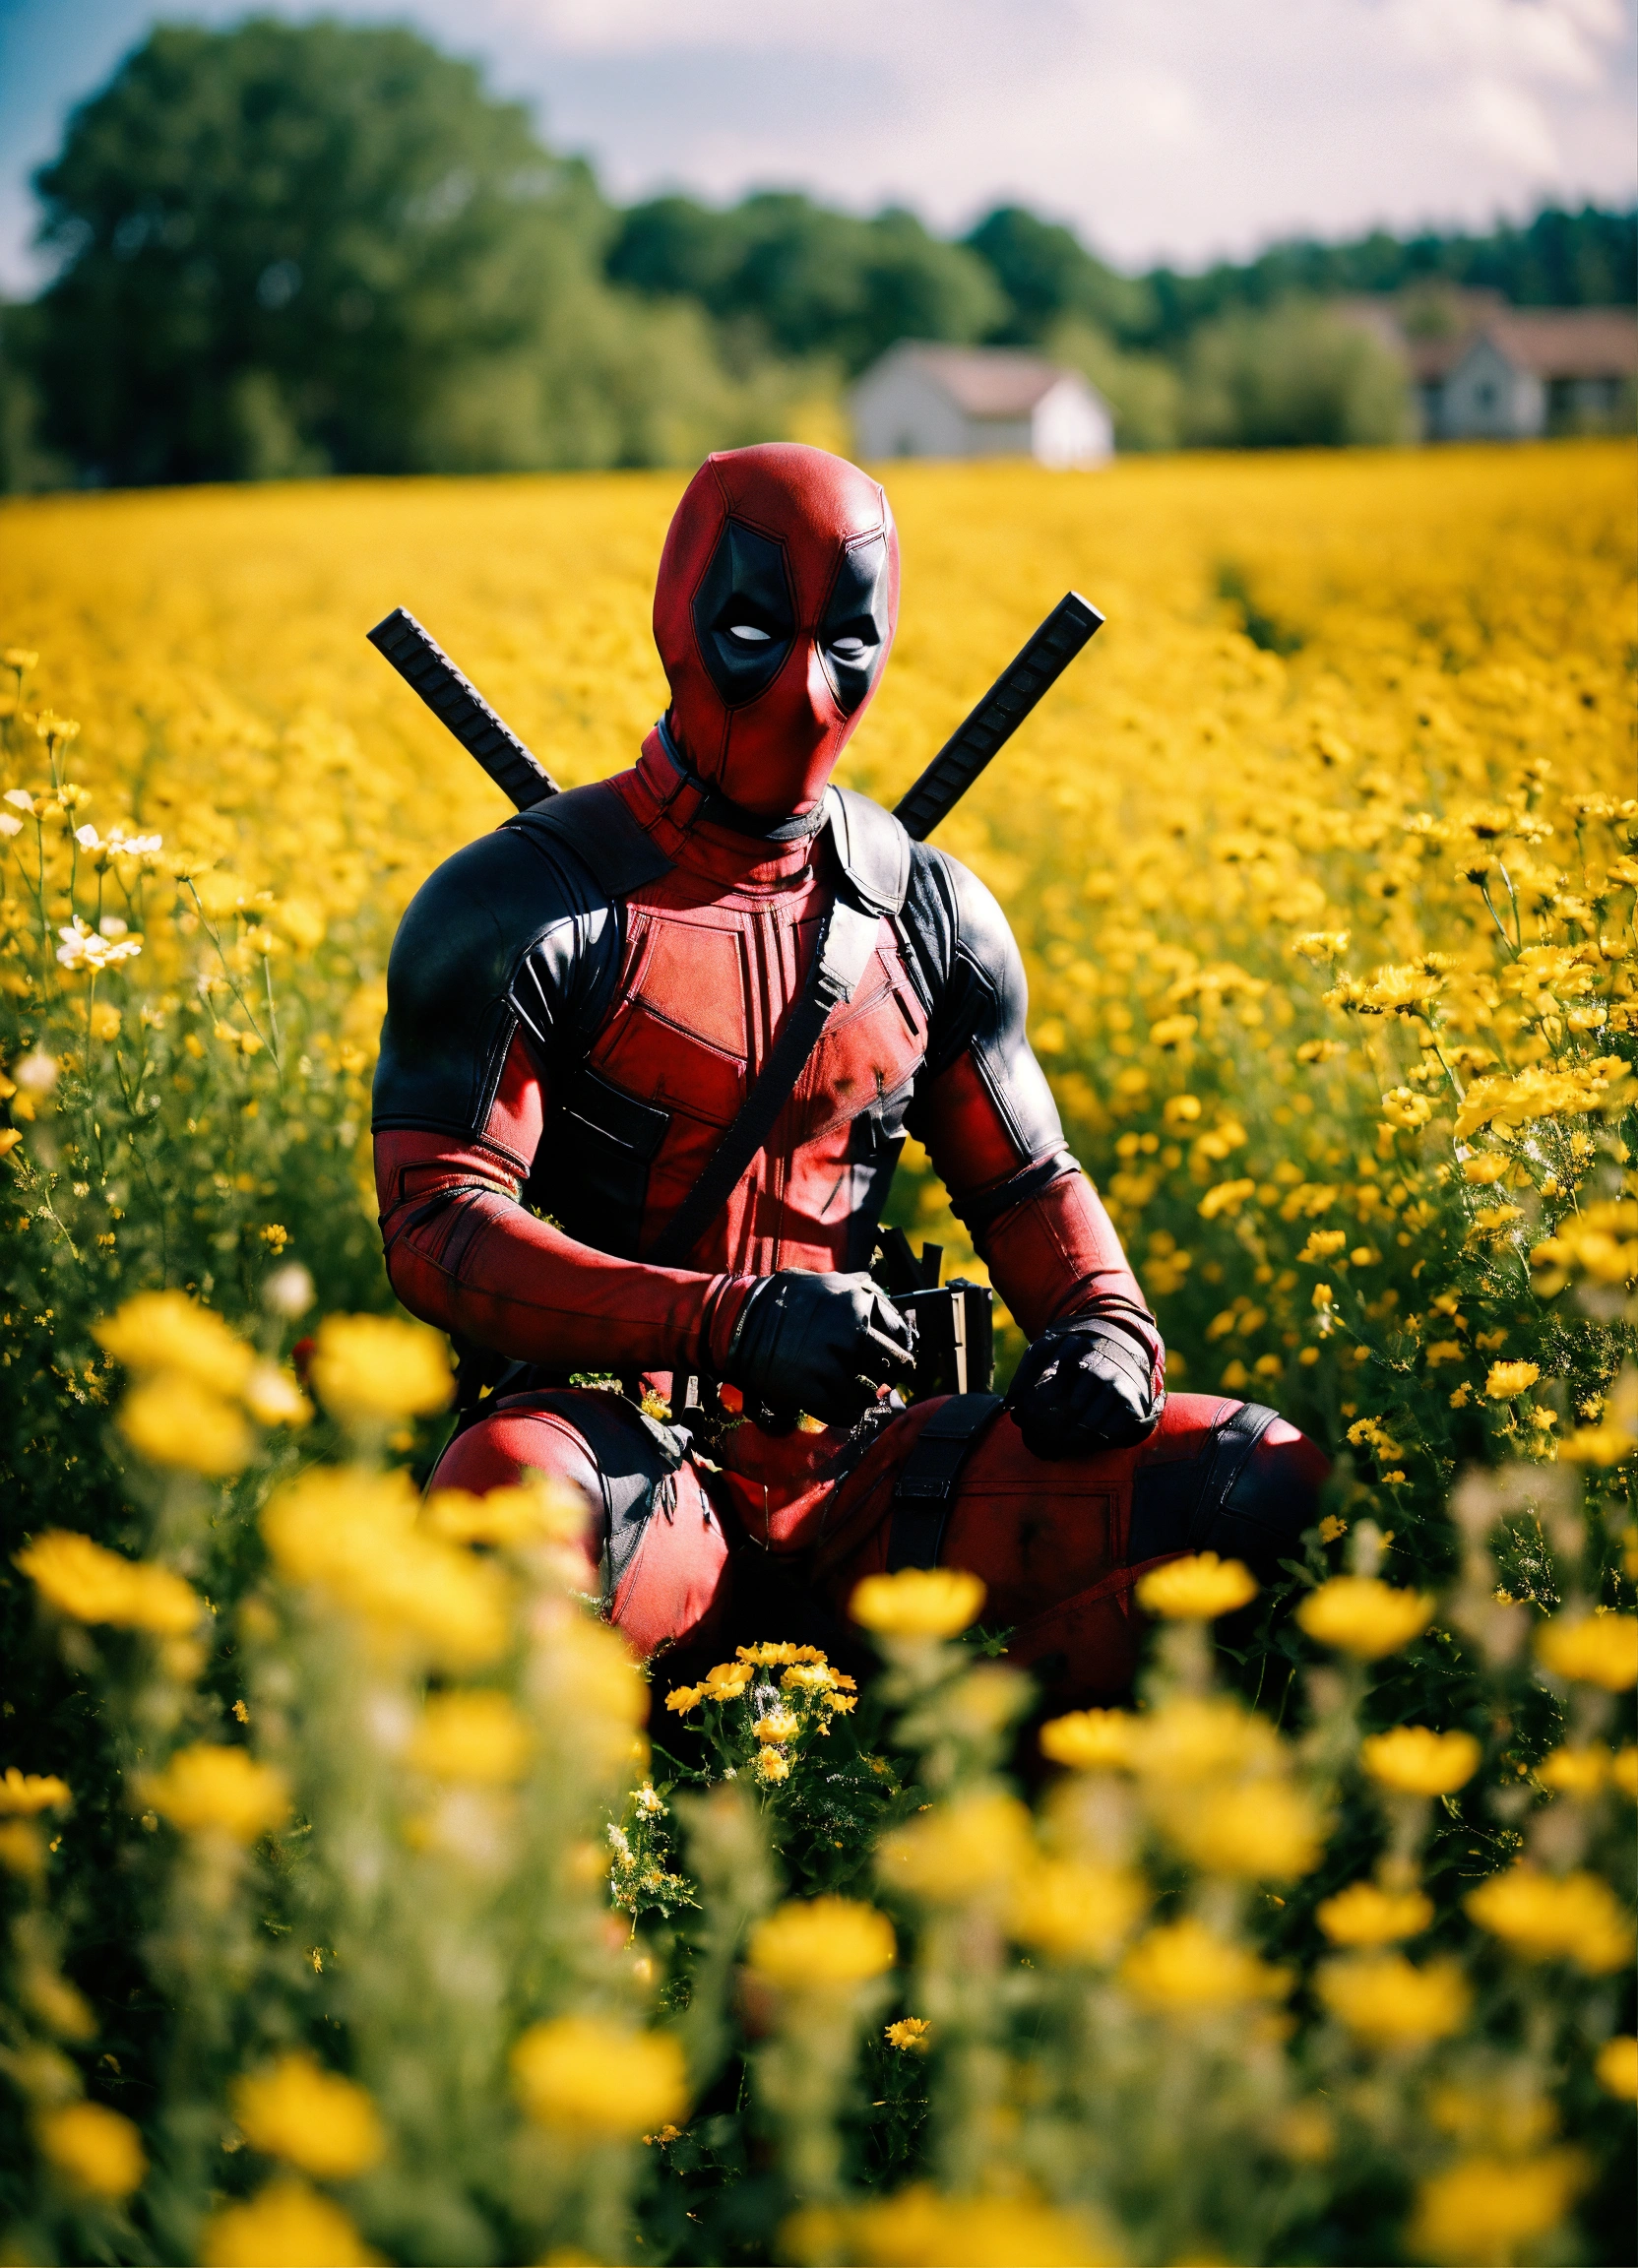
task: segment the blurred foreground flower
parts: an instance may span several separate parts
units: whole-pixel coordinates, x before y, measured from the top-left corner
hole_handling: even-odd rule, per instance
[[[1080,2217],[1057,2211],[1025,2195],[942,2197],[928,2185],[918,2184],[880,2201],[848,2212],[809,2207],[791,2218],[781,2231],[781,2246],[796,2261],[846,2259],[864,2268],[1112,2268],[1118,2257]]]
[[[1482,1754],[1478,1741],[1463,1731],[1441,1733],[1422,1727],[1403,1726],[1360,1741],[1360,1758],[1367,1772],[1382,1785],[1398,1792],[1429,1796],[1451,1794],[1466,1784],[1478,1769]]]
[[[1141,1877],[1126,1869],[1072,1860],[1043,1858],[1027,1867],[1015,1885],[1007,1917],[1008,1933],[1018,1942],[1064,1962],[1087,1961],[1101,1963],[1111,1960],[1148,1907],[1148,1890]]]
[[[140,1799],[188,1835],[219,1832],[245,1846],[284,1823],[291,1811],[286,1783],[278,1769],[258,1762],[242,1748],[201,1742],[177,1751],[161,1773],[140,1775],[136,1784]]]
[[[229,2093],[234,2119],[249,2144],[261,2152],[284,2159],[308,2174],[327,2180],[346,2180],[375,2166],[386,2152],[386,2137],[372,2100],[365,2090],[322,2066],[309,2054],[290,2051],[265,2070],[236,2079]]]
[[[877,1874],[887,1884],[931,1903],[955,1904],[1008,1886],[1027,1860],[1032,1847],[1030,1814],[1017,1798],[1002,1793],[975,1792],[918,1817],[885,1837],[877,1849]]]
[[[1171,1839],[1196,1866],[1210,1872],[1250,1880],[1286,1879],[1310,1872],[1323,1856],[1327,1823],[1309,1796],[1273,1778],[1190,1796],[1186,1802],[1163,1808],[1162,1821]]]
[[[185,1636],[197,1627],[203,1610],[201,1602],[184,1579],[155,1562],[128,1560],[77,1533],[51,1530],[16,1555],[15,1564],[33,1581],[45,1602],[59,1611],[82,1621],[144,1630],[166,1636]]]
[[[1368,1948],[1394,1943],[1427,1929],[1434,1918],[1433,1902],[1419,1891],[1391,1892],[1367,1881],[1358,1881],[1323,1902],[1316,1910],[1317,1921],[1329,1941],[1343,1946]]]
[[[511,2052],[511,2066],[518,2093],[528,2114],[542,2126],[586,2142],[634,2138],[684,2117],[688,2104],[682,2047],[670,2034],[627,2031],[594,2016],[566,2016],[535,2025],[518,2040]]]
[[[1625,1966],[1631,1958],[1634,1938],[1633,1924],[1605,1879],[1586,1871],[1552,1877],[1523,1865],[1493,1876],[1469,1895],[1465,1903],[1472,1918],[1523,1957],[1532,1960],[1566,1959],[1593,1976],[1611,1973]]]
[[[59,1778],[49,1775],[25,1775],[15,1766],[10,1766],[0,1778],[0,1815],[32,1816],[44,1809],[65,1808],[72,1800],[70,1787]]]
[[[1154,1928],[1135,1945],[1123,1964],[1120,1977],[1138,2002],[1169,2017],[1183,2018],[1220,2013],[1257,2000],[1283,1997],[1292,1980],[1287,1972],[1265,1965],[1247,1949],[1219,1935],[1193,1917]]]
[[[240,1394],[252,1371],[255,1355],[220,1317],[178,1291],[139,1293],[91,1328],[97,1343],[125,1367],[140,1374],[160,1371],[178,1373],[220,1396]]]
[[[455,1390],[444,1340],[426,1326],[399,1317],[369,1315],[328,1316],[318,1327],[311,1366],[311,1383],[328,1412],[346,1420],[385,1420],[437,1414],[448,1407]]]
[[[1132,1731],[1136,1721],[1129,1712],[1109,1709],[1090,1709],[1050,1720],[1040,1728],[1039,1742],[1042,1754],[1050,1761],[1081,1771],[1110,1770],[1127,1766],[1132,1756]]]
[[[118,1415],[119,1428],[134,1448],[153,1463],[195,1472],[207,1478],[225,1479],[241,1471],[254,1453],[253,1435],[236,1408],[184,1372],[160,1371],[143,1377],[125,1398]]]
[[[1426,1629],[1432,1619],[1433,1600],[1429,1595],[1394,1588],[1373,1577],[1340,1576],[1332,1578],[1309,1594],[1296,1610],[1297,1623],[1315,1640],[1367,1662],[1398,1650]]]
[[[868,1576],[855,1587],[849,1607],[853,1619],[879,1635],[915,1639],[951,1638],[970,1625],[982,1607],[986,1588],[977,1576],[956,1568],[905,1569],[892,1574]]]
[[[147,2173],[147,2161],[137,2128],[129,2119],[100,2105],[82,2100],[46,2112],[37,2123],[37,2135],[43,2155],[78,2188],[106,2202],[118,2201],[140,2186]]]
[[[1457,1964],[1443,1960],[1418,1969],[1397,1954],[1339,1960],[1320,1969],[1315,1984],[1319,1998],[1360,2039],[1373,2048],[1392,2048],[1425,2045],[1457,2033],[1465,2022],[1471,2002],[1471,1991]]]
[[[505,1694],[492,1691],[449,1691],[429,1697],[407,1749],[407,1761],[413,1767],[439,1779],[507,1785],[526,1777],[533,1738],[528,1724]]]
[[[1638,2102],[1638,2037],[1623,2035],[1607,2040],[1599,2051],[1595,2066],[1597,2078],[1604,2089],[1617,2099]]]
[[[1559,2150],[1532,2160],[1478,2157],[1465,2160],[1421,2185],[1409,2237],[1417,2255],[1457,2268],[1484,2268],[1484,2264],[1511,2262],[1557,2228],[1587,2177],[1586,2162],[1575,2151]]]
[[[1638,1683],[1638,1615],[1627,1613],[1603,1613],[1580,1618],[1558,1617],[1541,1626],[1536,1635],[1536,1655],[1545,1669],[1565,1680],[1592,1683],[1611,1692],[1623,1691]]]
[[[365,2245],[347,2215],[337,2204],[298,2181],[285,2177],[273,2181],[248,2203],[226,2206],[212,2215],[201,2234],[199,2258],[203,2268],[370,2268],[382,2257]]]
[[[892,1967],[896,1954],[894,1929],[884,1914],[858,1902],[827,1896],[808,1902],[788,1902],[758,1923],[751,1936],[747,1958],[750,1967],[788,1994],[825,1996],[846,1991]]]
[[[1147,1611],[1168,1619],[1207,1620],[1228,1613],[1249,1603],[1260,1589],[1249,1569],[1239,1560],[1222,1560],[1217,1553],[1208,1551],[1174,1560],[1142,1577],[1135,1587],[1138,1604]]]

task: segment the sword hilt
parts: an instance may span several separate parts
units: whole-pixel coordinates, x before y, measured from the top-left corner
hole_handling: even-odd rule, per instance
[[[896,806],[894,813],[914,840],[924,841],[971,786],[1100,627],[1105,617],[1073,590],[1061,599]]]
[[[505,724],[413,616],[400,606],[365,635],[519,809],[526,809],[560,792],[557,783]]]

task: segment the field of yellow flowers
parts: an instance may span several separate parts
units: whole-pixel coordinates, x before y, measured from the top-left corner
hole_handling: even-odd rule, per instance
[[[1135,462],[1085,479],[1010,466],[894,470],[906,568],[902,637],[848,777],[890,801],[1066,586],[1102,607],[1108,627],[939,836],[1002,896],[1028,959],[1035,1042],[1164,1324],[1173,1382],[1275,1402],[1338,1457],[1326,1518],[1268,1591],[1231,1562],[1180,1561],[1146,1587],[1157,1635],[1131,1707],[1037,1723],[968,1578],[879,1578],[853,1606],[881,1664],[867,1680],[793,1646],[749,1647],[692,1688],[642,1676],[571,1591],[570,1505],[543,1491],[419,1498],[451,1394],[442,1344],[390,1312],[368,1195],[368,1087],[394,922],[429,866],[505,810],[361,637],[395,603],[411,607],[562,781],[626,764],[664,699],[646,615],[676,476],[359,483],[30,500],[0,511],[0,2250],[19,2260],[1055,2262],[1622,2260],[1631,2239],[1638,1419],[1638,769],[1632,449],[1603,442],[1507,451]],[[977,1267],[914,1154],[894,1213]]]

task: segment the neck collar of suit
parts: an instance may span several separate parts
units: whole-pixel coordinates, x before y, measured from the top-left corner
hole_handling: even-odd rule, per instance
[[[782,849],[810,840],[825,825],[825,806],[822,798],[811,811],[773,821],[751,812],[696,774],[677,745],[667,716],[657,722],[656,732],[662,753],[683,783],[699,791],[698,818],[753,842]]]

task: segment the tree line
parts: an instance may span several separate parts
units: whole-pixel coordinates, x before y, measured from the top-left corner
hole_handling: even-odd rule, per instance
[[[453,472],[690,462],[710,448],[803,429],[834,407],[849,380],[900,337],[1036,347],[1084,369],[1112,401],[1120,445],[1339,443],[1396,438],[1407,414],[1403,372],[1383,346],[1326,310],[1337,293],[1485,286],[1524,304],[1631,303],[1638,256],[1635,214],[1549,211],[1482,236],[1371,234],[1349,244],[1285,243],[1246,263],[1126,277],[1096,257],[1072,230],[1013,205],[996,208],[959,241],[943,240],[899,207],[858,219],[787,192],[757,193],[724,210],[673,195],[617,210],[585,162],[544,147],[524,107],[490,97],[478,72],[405,29],[251,19],[227,31],[158,26],[70,120],[61,151],[35,177],[55,278],[35,300],[0,313],[0,485],[123,484],[345,472]]]

